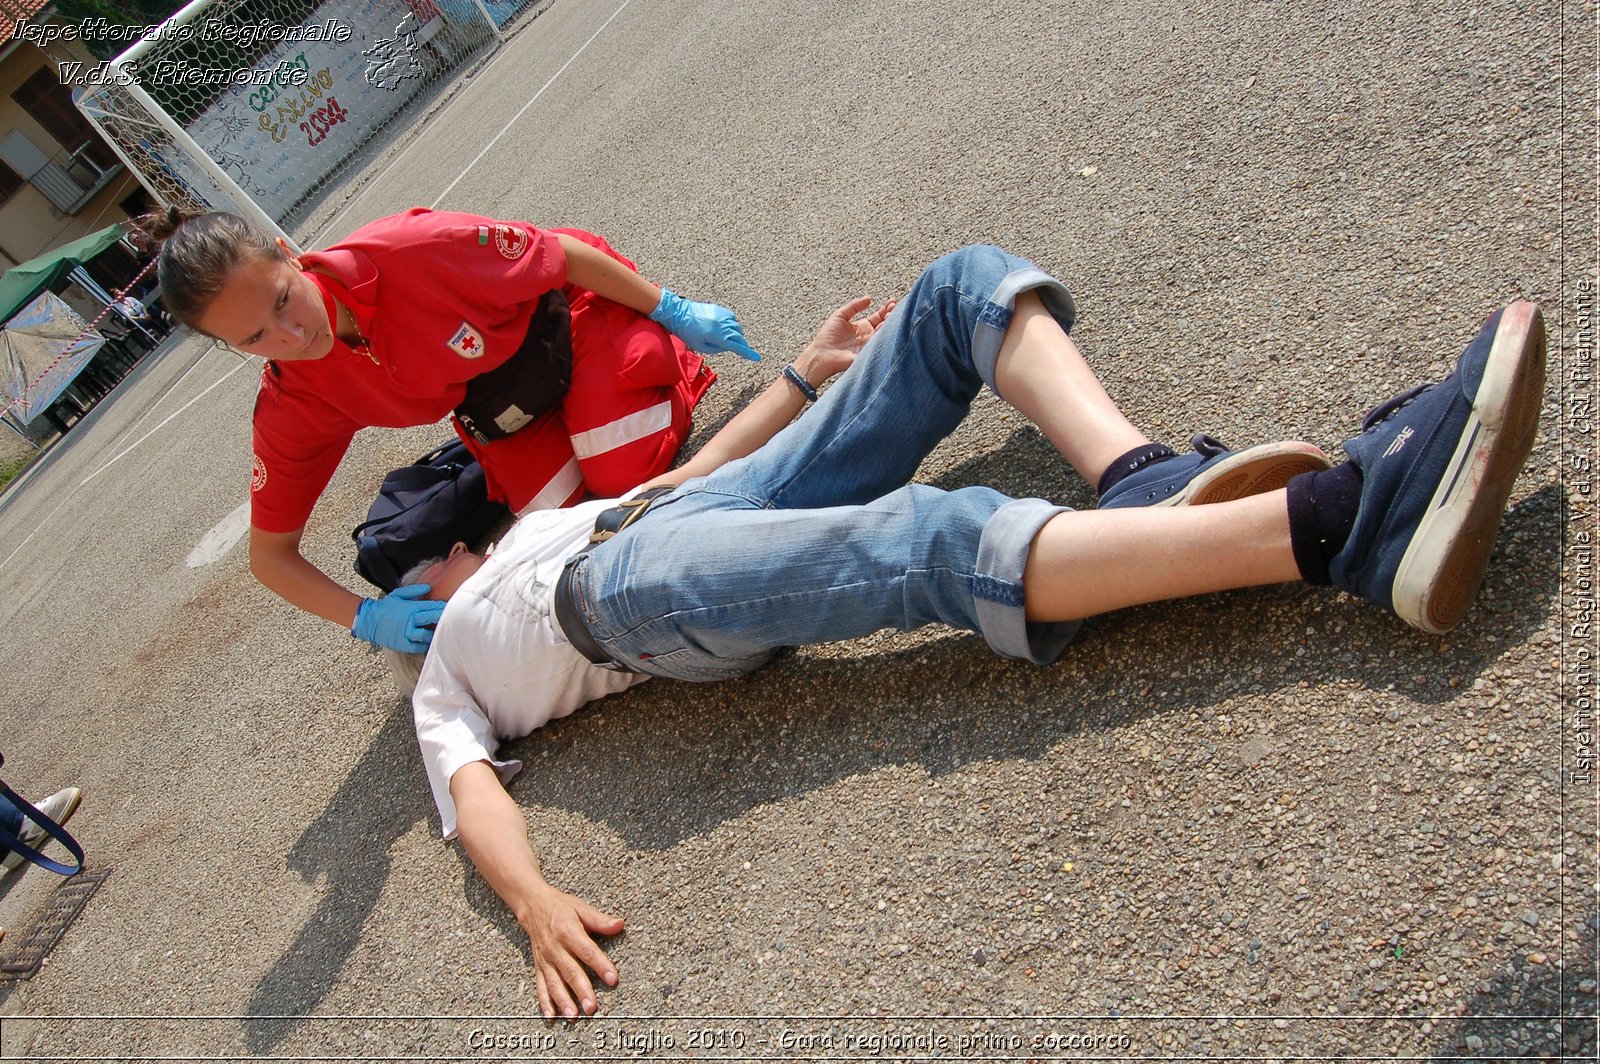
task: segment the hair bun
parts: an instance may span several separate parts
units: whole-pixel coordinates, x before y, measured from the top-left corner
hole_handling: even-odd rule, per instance
[[[132,220],[132,236],[135,243],[141,246],[143,250],[152,250],[158,247],[174,234],[183,224],[196,217],[200,217],[202,212],[186,210],[173,205],[165,205]]]

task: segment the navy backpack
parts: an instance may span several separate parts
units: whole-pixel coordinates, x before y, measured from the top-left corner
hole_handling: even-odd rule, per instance
[[[459,439],[451,440],[409,465],[387,473],[365,521],[351,532],[358,551],[354,567],[361,576],[387,593],[398,587],[403,574],[421,561],[444,556],[458,540],[476,547],[492,533],[497,525],[512,516],[504,504],[489,500],[484,471]]]

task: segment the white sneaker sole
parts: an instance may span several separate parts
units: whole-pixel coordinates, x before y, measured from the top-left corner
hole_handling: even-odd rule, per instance
[[[1166,506],[1210,504],[1231,501],[1283,488],[1294,477],[1303,473],[1326,470],[1333,464],[1325,453],[1314,445],[1301,441],[1282,441],[1258,445],[1233,454],[1197,476],[1180,492],[1154,505]]]
[[[1444,634],[1460,623],[1480,588],[1506,504],[1535,442],[1544,391],[1545,337],[1541,308],[1532,302],[1516,302],[1503,310],[1473,407],[1445,473],[1397,569],[1392,590],[1393,609],[1405,622],[1432,634]]]

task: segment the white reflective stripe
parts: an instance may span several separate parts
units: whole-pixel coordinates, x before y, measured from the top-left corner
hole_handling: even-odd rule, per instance
[[[519,517],[535,510],[556,508],[583,485],[582,473],[575,458],[568,461],[535,496],[527,505],[516,513]]]
[[[672,423],[672,406],[669,400],[600,426],[571,436],[572,449],[578,458],[590,458],[647,437],[670,427]]]

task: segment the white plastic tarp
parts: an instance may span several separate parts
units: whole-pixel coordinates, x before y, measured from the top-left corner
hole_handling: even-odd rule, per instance
[[[44,291],[0,329],[0,404],[7,418],[23,424],[32,421],[53,402],[104,344],[105,339],[57,295]]]

